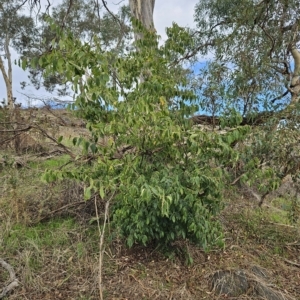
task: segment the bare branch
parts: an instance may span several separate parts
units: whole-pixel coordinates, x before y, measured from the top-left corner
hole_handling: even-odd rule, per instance
[[[19,285],[19,284],[12,266],[6,262],[2,259],[0,257],[0,263],[3,268],[7,270],[10,276],[10,279],[11,283],[5,287],[3,289],[0,295],[0,299],[2,299],[13,289]]]
[[[286,90],[286,92],[279,96],[271,100],[270,102],[273,103],[276,101],[281,99],[287,95],[290,91],[288,90]]]
[[[28,131],[33,127],[29,125],[28,127],[24,128],[20,128],[9,130],[0,130],[0,132],[8,133],[9,132],[17,132]]]
[[[63,19],[62,26],[63,29],[65,26],[66,20],[71,10],[71,8],[73,4],[73,0],[70,0],[69,3],[69,5],[65,15]]]
[[[36,123],[36,128],[40,130],[45,136],[57,144],[60,148],[64,149],[66,153],[67,153],[72,157],[70,158],[75,159],[76,156],[69,150],[69,148],[64,145],[56,140],[55,138],[51,136],[42,128],[37,124]]]
[[[99,217],[96,200],[96,196],[95,199],[95,205],[98,227],[100,239],[99,240],[99,276],[98,280],[99,286],[99,296],[101,300],[103,300],[103,285],[102,280],[103,282],[102,273],[103,257],[105,248],[104,245],[104,240],[105,230],[106,224],[109,218],[109,206],[111,201],[115,195],[116,191],[114,191],[106,202],[105,204],[104,219],[102,229],[101,229],[99,221]]]
[[[210,41],[204,44],[201,44],[201,45],[194,49],[190,52],[186,53],[185,55],[171,63],[170,65],[175,65],[185,60],[187,60],[191,58],[195,57],[200,50],[201,49],[208,46],[213,46],[215,45],[215,41]]]
[[[117,21],[121,28],[123,28],[122,24],[118,18],[108,9],[106,1],[102,0],[102,2],[105,8],[110,15]]]

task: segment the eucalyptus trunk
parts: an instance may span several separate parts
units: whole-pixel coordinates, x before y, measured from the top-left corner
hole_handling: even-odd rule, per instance
[[[9,44],[10,40],[8,36],[6,36],[4,47],[5,57],[6,55],[8,67],[6,71],[4,60],[3,62],[3,60],[1,56],[0,57],[0,69],[2,73],[6,87],[6,91],[7,95],[6,104],[8,108],[13,109],[14,107],[13,97],[12,80],[12,67],[11,54],[9,48]]]
[[[131,11],[132,16],[141,22],[144,27],[149,30],[155,30],[154,26],[153,15],[155,3],[155,0],[129,0],[129,3]],[[137,40],[143,37],[140,33],[135,33],[135,39]]]
[[[300,52],[295,48],[294,47],[291,51],[294,61],[294,73],[293,71],[291,82],[289,92],[290,90],[291,96],[291,103],[293,104],[299,102],[300,90],[300,77],[299,79],[300,73]]]

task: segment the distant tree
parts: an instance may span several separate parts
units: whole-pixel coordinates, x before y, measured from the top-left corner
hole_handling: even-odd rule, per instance
[[[242,113],[246,114],[256,109],[261,110],[262,108],[273,109],[276,103],[295,104],[299,102],[300,88],[300,82],[299,78],[300,72],[300,34],[299,30],[300,22],[300,11],[299,0],[281,0],[277,1],[261,0],[200,0],[195,9],[195,18],[197,25],[195,36],[198,40],[200,54],[206,54],[210,51],[214,53],[216,62],[230,66],[231,72],[227,87],[230,87],[228,97],[239,103],[239,108]]]
[[[112,13],[107,11],[98,5],[98,3],[92,0],[75,0],[73,1],[65,0],[60,4],[51,8],[50,16],[56,24],[60,24],[60,31],[66,31],[70,30],[75,37],[85,43],[93,45],[100,43],[101,47],[106,50],[110,50],[112,55],[112,60],[118,55],[125,52],[130,45],[131,38],[130,11],[128,6],[121,6],[117,14]],[[44,14],[40,18],[41,25],[39,29],[40,42],[25,55],[30,58],[36,58],[31,67],[29,64],[30,78],[35,87],[39,89],[42,84],[50,93],[60,84],[59,94],[65,94],[69,92],[68,87],[64,85],[65,82],[63,74],[49,74],[45,77],[44,70],[40,68],[36,68],[38,64],[35,62],[44,54],[50,52],[55,47],[59,47],[58,31],[53,29],[46,20],[49,16]],[[89,75],[88,67],[85,71],[87,78]]]
[[[6,87],[7,98],[6,103],[9,108],[13,108],[14,104],[14,100],[12,86],[13,79],[12,68],[13,60],[12,62],[11,50],[14,49],[18,54],[22,55],[24,51],[26,52],[31,46],[35,38],[36,28],[35,23],[32,17],[24,14],[22,14],[24,8],[23,1],[18,1],[1,0],[0,3],[0,68]]]

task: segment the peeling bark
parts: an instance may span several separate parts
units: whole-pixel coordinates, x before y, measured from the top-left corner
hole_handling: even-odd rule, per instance
[[[291,101],[292,104],[296,103],[299,101],[300,89],[300,77],[299,79],[300,73],[300,54],[298,50],[299,49],[293,48],[291,51],[294,61],[294,70],[291,81],[290,87],[289,91],[290,90],[292,98]]]
[[[9,44],[10,40],[9,36],[6,36],[5,42],[4,44],[4,48],[6,59],[7,57],[8,67],[6,71],[5,67],[4,62],[1,56],[0,57],[0,69],[2,73],[5,83],[6,87],[7,99],[6,105],[7,103],[8,108],[13,109],[14,107],[13,97],[12,82],[12,67],[11,54],[9,48]]]
[[[154,29],[153,15],[155,3],[155,0],[130,0],[129,2],[132,15],[133,16],[141,22],[145,28],[150,29]]]
[[[140,21],[145,28],[149,30],[155,30],[154,26],[153,15],[155,3],[155,0],[129,0],[129,3],[131,11],[132,16]],[[135,33],[135,39],[137,40],[142,38],[142,35],[139,33]]]

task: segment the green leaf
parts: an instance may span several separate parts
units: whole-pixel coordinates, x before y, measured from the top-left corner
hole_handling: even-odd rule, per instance
[[[27,60],[28,59],[24,58],[22,60],[22,69],[25,70],[27,66]]]
[[[91,150],[93,154],[97,153],[98,149],[96,145],[94,143],[90,145]]]
[[[101,185],[100,188],[99,192],[101,199],[104,199],[105,195],[103,187],[103,185]]]
[[[88,187],[84,189],[84,198],[85,200],[89,200],[91,198],[91,194],[92,188],[90,187]]]

